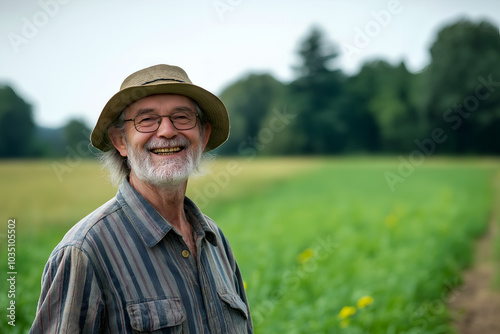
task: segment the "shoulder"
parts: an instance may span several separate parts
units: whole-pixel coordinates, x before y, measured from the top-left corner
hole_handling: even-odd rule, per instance
[[[213,219],[205,214],[202,214],[204,220],[210,228],[215,233],[221,233],[222,235],[222,232],[218,225],[217,225]]]
[[[205,221],[210,228],[216,238],[218,248],[223,252],[233,265],[235,261],[233,252],[230,245],[228,240],[219,226],[208,216],[204,214]]]
[[[77,248],[83,248],[88,241],[89,234],[93,234],[92,232],[99,228],[100,225],[104,223],[106,219],[120,211],[121,207],[115,197],[110,200],[82,219],[71,228],[52,252],[55,253],[69,246],[73,246]]]
[[[219,226],[215,222],[212,218],[202,212],[196,204],[192,200],[185,196],[185,203],[184,201],[186,207],[196,218],[205,232],[206,232],[209,239],[213,244],[219,245],[223,244],[225,249],[228,244],[227,240]]]
[[[204,221],[216,237],[218,243],[222,242],[224,245],[229,243],[228,242],[222,230],[221,229],[215,222],[212,218],[204,214],[203,215]]]

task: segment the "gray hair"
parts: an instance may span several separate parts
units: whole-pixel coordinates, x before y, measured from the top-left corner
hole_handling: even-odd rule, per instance
[[[99,158],[103,169],[107,169],[109,175],[109,179],[114,186],[118,186],[124,178],[130,176],[130,167],[126,157],[121,156],[119,152],[112,144],[109,139],[110,150],[100,153]],[[125,128],[125,112],[128,108],[125,108],[114,122],[110,124],[107,130],[107,135],[109,138],[109,128],[115,128],[123,133]],[[203,137],[204,130],[204,126],[208,121],[203,112],[195,101],[195,107],[200,120],[200,133]]]

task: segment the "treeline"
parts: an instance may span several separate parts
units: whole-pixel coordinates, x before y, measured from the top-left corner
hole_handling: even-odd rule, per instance
[[[231,155],[284,154],[302,154],[394,153],[418,150],[424,154],[500,154],[500,37],[498,27],[486,21],[475,22],[460,20],[440,30],[430,49],[431,60],[427,67],[418,73],[410,72],[403,62],[393,65],[381,59],[365,63],[357,74],[348,76],[336,67],[340,49],[318,28],[313,28],[300,44],[298,54],[300,61],[295,68],[295,79],[288,83],[281,82],[269,74],[251,74],[229,86],[220,94],[230,113],[232,129],[229,141],[219,149],[218,153]]]
[[[430,62],[426,68],[416,74],[409,71],[403,62],[394,65],[383,60],[367,61],[355,75],[347,75],[337,68],[336,61],[340,55],[339,48],[318,28],[313,28],[299,44],[298,53],[299,62],[294,68],[295,78],[289,83],[281,82],[269,74],[250,74],[226,88],[220,95],[228,108],[231,120],[231,132],[229,141],[217,150],[217,154],[254,156],[258,155],[379,154],[419,151],[424,154],[500,154],[500,34],[497,26],[485,21],[460,20],[440,30],[430,49]],[[90,130],[82,120],[72,120],[60,129],[38,128],[33,120],[32,108],[8,86],[0,86],[0,158],[37,157],[57,157],[84,150],[91,157],[88,150]]]
[[[77,152],[86,151],[85,156],[90,155],[91,150],[87,147],[90,143],[90,130],[83,120],[73,119],[69,121],[62,128],[46,128],[37,126],[34,121],[32,106],[22,98],[9,85],[4,85],[0,87],[0,158],[24,158],[59,157],[74,154]],[[79,157],[84,155],[78,152]]]

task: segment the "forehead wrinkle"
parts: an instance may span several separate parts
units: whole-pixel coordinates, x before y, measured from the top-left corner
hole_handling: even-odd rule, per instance
[[[177,106],[171,109],[175,112],[176,111],[193,111],[193,109],[191,107],[187,106]]]

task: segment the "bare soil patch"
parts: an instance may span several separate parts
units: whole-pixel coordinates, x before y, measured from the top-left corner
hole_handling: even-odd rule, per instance
[[[493,253],[493,247],[498,231],[498,224],[496,220],[499,204],[498,197],[496,195],[493,212],[488,231],[483,237],[478,240],[476,249],[474,266],[465,272],[464,277],[464,283],[454,295],[449,304],[453,317],[453,326],[457,333],[464,334],[500,334],[500,290],[493,288],[493,280],[496,273],[499,269],[499,264],[495,261]],[[496,182],[496,192],[498,196],[499,192],[498,182]]]

